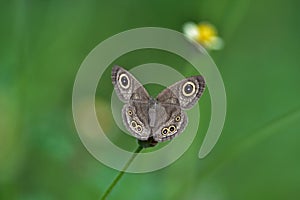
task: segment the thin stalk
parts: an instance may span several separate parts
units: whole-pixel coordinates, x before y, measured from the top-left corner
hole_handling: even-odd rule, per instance
[[[101,200],[105,200],[110,193],[119,181],[124,174],[127,169],[138,154],[139,153],[140,153],[143,148],[143,147],[139,145],[136,150],[135,150],[133,154],[124,166],[117,176],[105,192],[101,198]]]

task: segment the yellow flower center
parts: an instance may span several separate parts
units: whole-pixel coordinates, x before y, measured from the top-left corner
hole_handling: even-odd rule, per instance
[[[197,38],[197,41],[201,43],[208,43],[210,42],[212,38],[216,37],[217,35],[216,29],[210,24],[204,23],[202,23],[197,26],[197,27],[200,34],[199,35]]]

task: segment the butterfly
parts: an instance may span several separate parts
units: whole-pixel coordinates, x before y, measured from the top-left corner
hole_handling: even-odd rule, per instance
[[[114,66],[112,70],[112,81],[116,93],[118,97],[124,104],[122,111],[123,122],[128,131],[141,142],[146,141],[152,141],[155,143],[170,140],[184,131],[188,122],[188,118],[185,110],[191,109],[197,102],[204,92],[205,86],[205,81],[202,75],[189,77],[178,82],[168,87],[158,94],[156,98],[151,97],[143,86],[133,75],[123,68],[119,66]]]

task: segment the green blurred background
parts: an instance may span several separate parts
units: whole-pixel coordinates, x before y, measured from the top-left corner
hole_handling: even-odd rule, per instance
[[[299,135],[300,77],[299,55],[300,49],[299,2],[294,0],[262,0],[204,1],[188,0],[181,2],[167,0],[137,1],[91,1],[30,0],[16,1],[1,0],[0,7],[0,199],[50,200],[55,199],[98,199],[119,172],[103,165],[90,155],[81,142],[74,126],[71,107],[73,82],[82,61],[97,44],[109,37],[122,31],[137,27],[150,26],[163,27],[181,31],[183,23],[190,21],[208,21],[215,25],[225,42],[225,48],[220,51],[210,52],[223,77],[227,93],[228,109],[224,130],[219,141],[210,155],[202,160],[198,159],[198,153],[210,116],[210,103],[208,90],[200,102],[202,120],[200,131],[192,145],[182,157],[170,166],[158,171],[144,174],[125,174],[110,195],[110,199],[203,199],[208,200],[273,199],[300,199],[300,158]],[[162,54],[157,51],[147,50],[122,56],[117,63],[129,69],[135,65],[151,62],[156,62],[171,65],[188,77],[195,72],[182,66],[181,60],[176,61],[176,56]],[[109,98],[105,96],[113,91],[110,83],[109,70],[102,81],[108,81],[107,88],[102,88],[103,92],[97,92],[97,106],[100,110],[98,117],[107,120],[101,122],[114,133],[114,140],[132,151],[137,147],[133,138],[122,140],[117,139],[122,133],[115,125],[110,116]]]

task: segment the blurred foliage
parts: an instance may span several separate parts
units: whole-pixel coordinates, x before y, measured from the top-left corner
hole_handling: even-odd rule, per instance
[[[229,0],[225,1],[189,0],[178,2],[167,0],[140,1],[136,0],[122,1],[98,1],[92,0],[82,1],[0,0],[0,7],[0,193],[0,199],[50,200],[55,199],[98,199],[111,182],[118,172],[103,165],[91,156],[80,141],[73,123],[71,107],[73,81],[83,59],[98,43],[109,37],[122,31],[137,27],[154,26],[169,28],[180,31],[186,21],[208,21],[215,25],[225,42],[225,49],[211,53],[223,77],[227,93],[228,103],[227,118],[222,136],[211,154],[203,160],[198,159],[197,154],[209,120],[210,108],[209,93],[205,93],[200,103],[203,120],[198,136],[186,153],[172,165],[159,171],[143,174],[126,174],[111,194],[110,199],[205,199],[209,200],[242,199],[296,199],[300,197],[299,122],[298,110],[300,95],[300,71],[298,55],[300,48],[298,37],[300,33],[299,18],[299,2],[292,0],[280,1],[264,0]],[[128,69],[136,65],[151,62],[156,62],[171,65],[187,76],[194,72],[181,67],[183,63],[175,57],[157,52],[137,51],[119,58],[118,63]],[[108,70],[102,81],[108,81],[107,88],[97,92],[97,99],[100,108],[110,115],[106,95],[112,92]],[[136,142],[131,138],[118,140],[117,134],[122,133],[108,120],[103,123],[115,134],[113,140],[125,148],[135,149]],[[260,129],[272,121],[272,129]],[[288,114],[295,109],[296,114]]]

